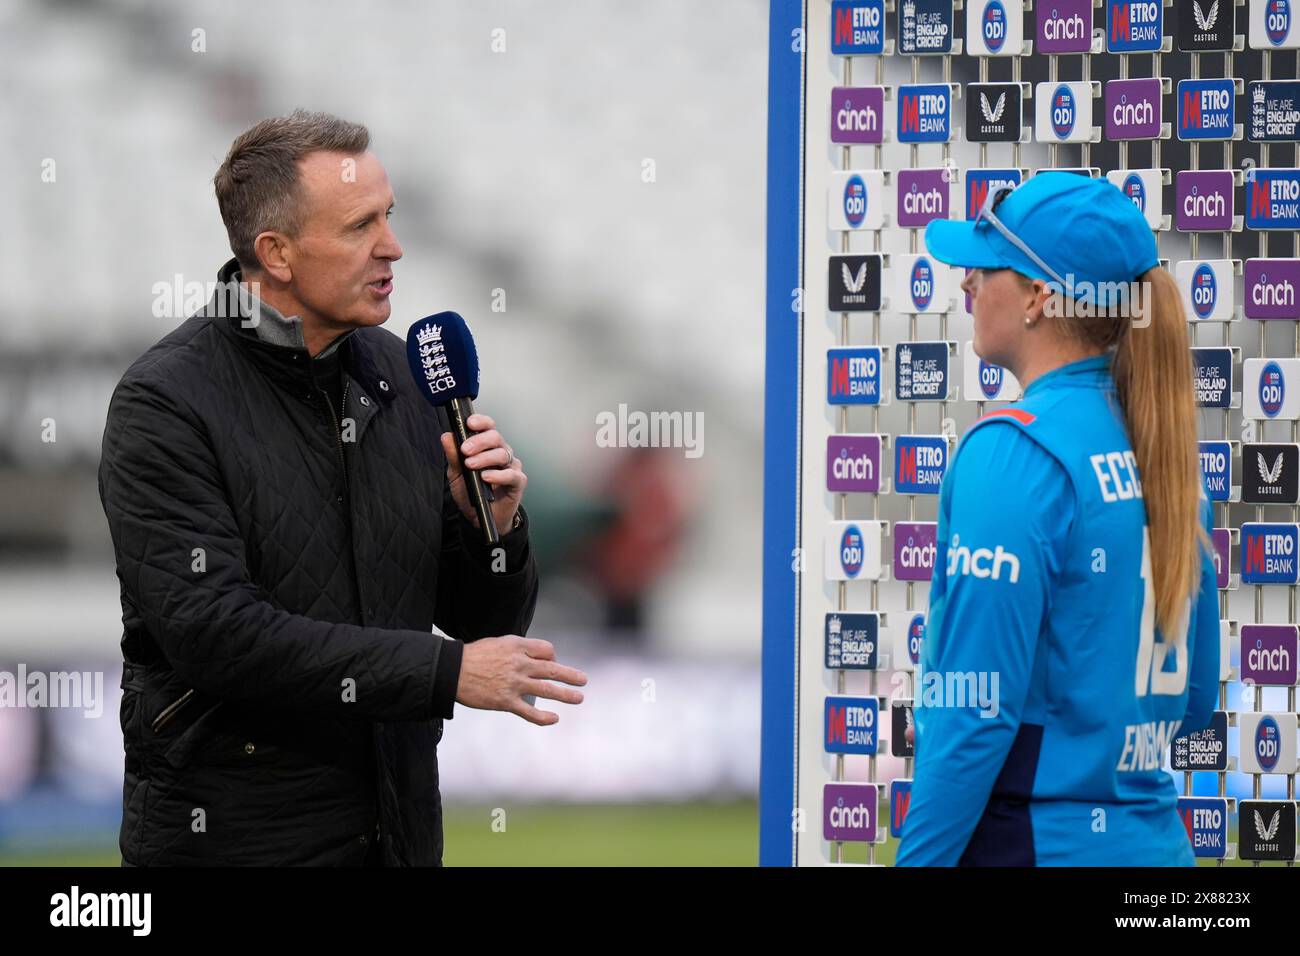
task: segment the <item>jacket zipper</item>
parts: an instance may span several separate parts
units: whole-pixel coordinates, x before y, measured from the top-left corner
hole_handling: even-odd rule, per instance
[[[344,453],[341,429],[341,422],[345,415],[347,394],[350,383],[345,377],[341,398],[340,410],[337,415],[328,402],[328,396],[326,396],[326,403],[330,410],[331,418],[335,426],[336,444],[345,493],[348,491],[348,482],[346,470],[346,461]]]
[[[194,695],[194,689],[189,689],[177,700],[165,708],[154,720],[151,725],[154,733],[158,733]]]

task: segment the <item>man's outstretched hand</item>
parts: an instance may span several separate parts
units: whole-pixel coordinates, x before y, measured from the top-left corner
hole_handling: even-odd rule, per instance
[[[463,653],[456,697],[457,702],[467,707],[510,712],[538,725],[546,726],[558,722],[559,714],[538,709],[525,699],[525,695],[579,705],[584,699],[582,692],[558,685],[552,681],[577,687],[586,685],[587,677],[582,671],[556,662],[553,644],[544,640],[506,635],[480,639],[466,644]]]

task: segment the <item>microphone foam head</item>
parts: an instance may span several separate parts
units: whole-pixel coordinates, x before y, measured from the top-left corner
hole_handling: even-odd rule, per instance
[[[422,319],[411,326],[407,336],[407,356],[413,377],[422,394],[434,405],[442,405],[457,397],[477,398],[479,385],[479,365],[472,336],[464,320],[457,312],[445,311]]]

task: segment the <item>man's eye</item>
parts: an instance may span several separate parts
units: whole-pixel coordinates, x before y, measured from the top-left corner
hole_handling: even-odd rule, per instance
[[[370,220],[367,219],[357,224],[355,228],[358,230],[364,229],[368,225]]]

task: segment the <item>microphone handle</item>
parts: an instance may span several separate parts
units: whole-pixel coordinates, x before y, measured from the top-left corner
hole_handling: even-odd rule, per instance
[[[462,473],[471,501],[479,520],[486,544],[490,546],[499,544],[499,535],[488,504],[494,499],[490,487],[484,482],[479,472],[466,466],[460,448],[474,432],[469,431],[466,423],[469,416],[473,414],[472,401],[467,397],[456,397],[448,403],[449,416],[456,438],[456,453],[460,458]]]

